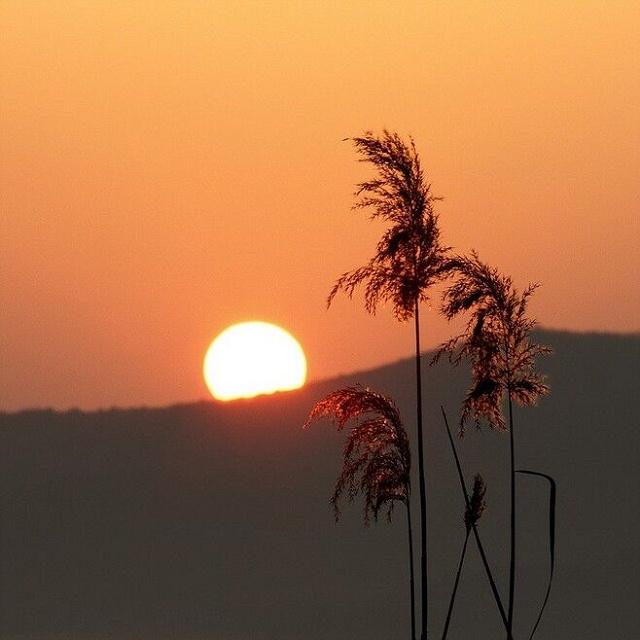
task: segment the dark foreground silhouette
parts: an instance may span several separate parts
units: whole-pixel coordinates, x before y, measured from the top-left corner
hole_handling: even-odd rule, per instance
[[[5,640],[67,639],[198,640],[288,639],[405,638],[408,615],[406,545],[406,525],[401,518],[390,525],[364,528],[358,509],[348,509],[336,526],[330,507],[331,481],[339,470],[341,439],[330,429],[301,430],[310,406],[336,388],[359,381],[394,397],[402,412],[411,413],[413,363],[409,360],[375,370],[311,385],[300,391],[223,405],[206,402],[160,409],[115,410],[95,413],[36,411],[0,415],[0,636]],[[638,574],[640,507],[637,488],[640,432],[635,400],[639,397],[640,336],[581,335],[540,331],[539,340],[553,347],[556,355],[542,364],[553,391],[536,409],[518,412],[519,464],[551,473],[558,483],[556,573],[553,591],[537,636],[540,640],[635,638],[640,627]],[[439,413],[440,402],[454,418],[468,383],[468,372],[444,364],[425,370],[426,434],[432,453],[428,479],[432,504],[430,573],[433,633],[437,637],[443,623],[462,540],[450,534],[463,528],[459,482]],[[479,525],[500,590],[507,591],[509,528],[504,509],[509,497],[508,436],[471,430],[457,444],[470,485],[477,470],[487,483],[487,508]],[[540,483],[519,478],[522,584],[518,584],[516,638],[532,627],[548,576],[547,523],[540,516],[548,497]],[[500,638],[504,632],[476,548],[468,548],[449,638]]]

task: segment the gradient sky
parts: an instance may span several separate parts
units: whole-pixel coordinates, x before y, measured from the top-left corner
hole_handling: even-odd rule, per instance
[[[636,2],[315,2],[10,1],[1,2],[0,77],[0,408],[161,405],[208,396],[201,375],[201,359],[216,333],[236,321],[259,319],[279,323],[299,338],[308,356],[310,377],[317,379],[390,361],[411,353],[411,326],[397,324],[386,309],[367,317],[360,300],[339,299],[328,313],[323,302],[336,276],[365,262],[372,254],[381,227],[350,208],[354,184],[368,173],[344,138],[384,127],[414,136],[435,192],[446,198],[439,206],[444,240],[463,252],[473,247],[522,286],[534,279],[543,283],[531,307],[543,326],[579,330],[634,331],[640,329],[639,259],[640,133],[640,4]],[[436,313],[436,303],[425,316],[424,341],[428,347],[447,337],[451,329]]]

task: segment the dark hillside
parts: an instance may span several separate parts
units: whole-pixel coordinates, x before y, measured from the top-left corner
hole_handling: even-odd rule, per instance
[[[343,638],[404,639],[408,637],[408,593],[404,517],[366,529],[361,526],[361,504],[345,510],[344,521],[334,524],[328,500],[338,468],[342,437],[321,423],[304,433],[300,427],[313,403],[330,390],[357,381],[395,396],[412,434],[412,361],[403,361],[371,371],[307,386],[304,390],[225,405],[205,402],[159,409],[112,410],[93,413],[40,411],[0,414],[0,632],[2,639],[93,638],[242,640],[252,638],[338,640]],[[638,469],[640,425],[636,403],[640,395],[640,336],[539,332],[539,338],[557,352],[539,364],[552,384],[552,393],[538,408],[517,411],[518,464],[553,474],[559,485],[558,572],[548,611],[538,633],[539,640],[636,638],[640,626]],[[427,449],[430,493],[434,638],[438,636],[463,534],[462,509],[455,471],[437,409],[442,401],[454,420],[466,382],[466,371],[443,364],[425,371]],[[460,444],[468,477],[480,470],[487,481],[489,506],[479,526],[506,591],[507,545],[507,436],[470,430]],[[535,480],[521,479],[521,565],[516,606],[524,630],[532,623],[546,580],[546,493]],[[489,595],[477,556],[472,548],[449,638],[501,638],[499,619]]]

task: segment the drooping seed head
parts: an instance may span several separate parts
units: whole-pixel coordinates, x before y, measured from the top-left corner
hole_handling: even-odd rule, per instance
[[[377,520],[380,510],[386,508],[389,520],[396,501],[407,502],[410,494],[410,477],[411,459],[409,441],[397,408],[391,399],[362,386],[356,385],[332,392],[314,406],[304,426],[307,429],[312,422],[323,417],[331,418],[339,431],[352,422],[343,451],[343,465],[330,501],[337,520],[340,515],[339,501],[345,492],[350,502],[360,493],[365,494],[364,515],[365,523],[369,523],[372,517]]]

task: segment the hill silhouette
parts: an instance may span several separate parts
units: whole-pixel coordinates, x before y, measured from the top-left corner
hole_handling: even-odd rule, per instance
[[[231,403],[200,402],[159,409],[146,408],[92,412],[39,410],[0,414],[0,636],[6,640],[79,639],[278,639],[405,638],[409,635],[405,519],[363,528],[361,502],[344,509],[343,519],[335,525],[328,501],[339,466],[343,436],[321,423],[304,432],[300,428],[314,402],[339,386],[359,382],[393,396],[413,437],[412,362],[407,360],[369,371],[308,385],[303,390]],[[640,507],[637,465],[640,439],[636,403],[639,394],[640,335],[577,334],[543,331],[537,337],[556,351],[539,365],[548,376],[553,392],[537,408],[517,411],[519,465],[553,474],[558,484],[557,572],[551,599],[536,637],[540,640],[634,638],[640,628],[638,570]],[[427,462],[431,520],[432,635],[439,636],[464,529],[457,477],[437,408],[443,403],[454,420],[467,382],[467,371],[442,364],[425,370]],[[459,445],[468,478],[480,470],[487,482],[487,510],[479,526],[502,592],[506,593],[508,528],[508,436],[470,429]],[[531,479],[521,479],[520,562],[516,607],[519,638],[532,626],[547,578],[545,488]],[[470,548],[449,638],[496,638],[504,634],[476,552]]]

